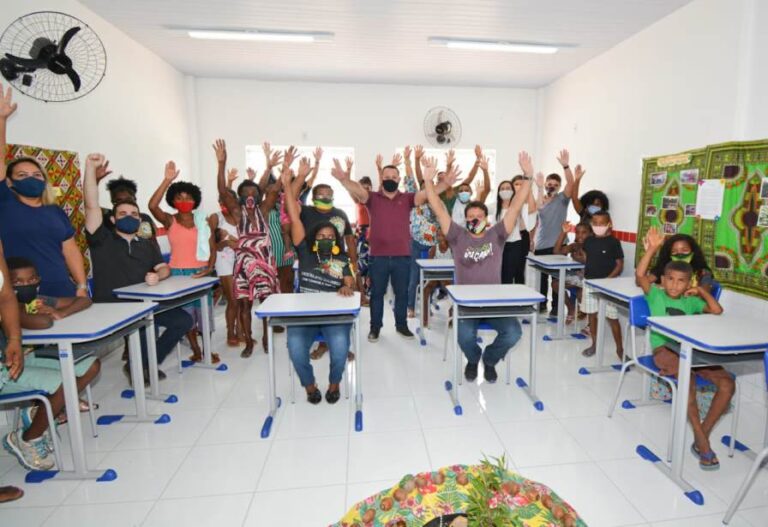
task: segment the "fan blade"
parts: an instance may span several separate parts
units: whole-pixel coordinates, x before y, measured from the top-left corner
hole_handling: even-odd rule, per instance
[[[44,60],[28,58],[17,57],[8,53],[5,53],[6,58],[16,65],[20,67],[33,70],[46,67],[46,61]]]
[[[71,81],[73,85],[75,92],[78,92],[81,86],[81,81],[79,75],[71,67],[65,71],[65,73]]]
[[[59,54],[63,54],[67,46],[70,41],[81,29],[80,27],[73,27],[66,31],[58,45],[57,52]]]

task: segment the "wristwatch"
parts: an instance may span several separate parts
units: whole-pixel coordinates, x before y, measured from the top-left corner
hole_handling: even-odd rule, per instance
[[[88,285],[86,284],[77,284],[76,287],[79,290],[86,290],[88,289]]]

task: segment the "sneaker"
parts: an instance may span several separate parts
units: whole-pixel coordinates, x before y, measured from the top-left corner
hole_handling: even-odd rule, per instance
[[[396,332],[406,339],[411,339],[415,338],[414,334],[411,332],[407,326],[403,327],[398,327],[396,328]]]
[[[36,471],[42,471],[54,469],[55,463],[46,446],[46,442],[42,437],[28,442],[24,441],[21,436],[22,431],[14,431],[7,434],[3,439],[3,446],[8,452],[16,457],[20,464],[29,470]]]
[[[368,341],[372,343],[378,342],[379,338],[380,329],[371,329],[368,335]]]
[[[38,407],[34,405],[23,408],[19,413],[19,418],[16,424],[16,429],[20,430],[23,432],[27,430],[31,425],[38,410]]]
[[[465,367],[464,374],[466,380],[470,382],[475,381],[478,375],[478,363],[471,364],[473,363],[468,363]]]
[[[484,363],[484,377],[487,382],[492,384],[496,382],[498,378],[498,375],[496,371],[495,366]]]

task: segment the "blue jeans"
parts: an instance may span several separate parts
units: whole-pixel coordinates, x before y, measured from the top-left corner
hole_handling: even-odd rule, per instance
[[[350,350],[350,340],[351,324],[332,324],[334,325],[308,326],[288,326],[287,331],[287,342],[290,358],[299,377],[302,386],[306,387],[315,384],[315,378],[311,364],[309,351],[319,332],[322,335],[329,349],[330,363],[329,384],[336,384],[340,383],[346,365],[347,355]]]
[[[396,256],[392,257],[380,256],[370,256],[369,273],[371,281],[370,307],[371,315],[370,330],[380,330],[383,324],[384,304],[384,298],[390,279],[393,287],[395,298],[395,319],[396,327],[407,327],[407,297],[411,258],[407,256]]]
[[[179,342],[194,325],[194,321],[191,315],[181,307],[179,307],[155,315],[154,319],[156,338],[160,333],[159,328],[165,328],[162,334],[156,341],[157,364],[161,364]],[[145,369],[148,365],[146,333],[146,328],[141,328],[140,333],[141,349],[143,365]]]
[[[508,351],[518,342],[522,334],[520,323],[516,317],[506,317],[504,318],[472,319],[461,319],[458,324],[458,342],[469,363],[478,364],[482,356],[483,363],[494,366],[503,359]],[[478,326],[482,323],[489,324],[497,333],[495,340],[482,351],[477,342]]]
[[[408,297],[407,307],[410,309],[415,309],[415,303],[416,291],[419,281],[419,268],[416,262],[417,259],[428,258],[421,254],[429,251],[430,246],[422,244],[412,239],[411,244],[411,254],[410,269],[408,289]]]

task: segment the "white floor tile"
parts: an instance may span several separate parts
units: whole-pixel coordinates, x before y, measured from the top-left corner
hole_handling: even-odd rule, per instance
[[[240,407],[221,407],[209,422],[206,428],[200,435],[197,442],[198,445],[205,445],[248,442],[255,441],[264,441],[260,436],[263,421],[268,412],[268,405],[265,400],[263,403],[254,406]],[[274,432],[279,426],[279,418],[273,427],[270,439],[274,438]]]
[[[444,390],[434,395],[418,395],[414,396],[419,417],[423,429],[462,427],[488,422],[488,418],[476,397],[476,393],[465,385],[459,388],[460,400],[463,412],[461,416],[456,415],[448,392]]]
[[[271,449],[258,486],[258,492],[264,491],[346,484],[348,440],[347,435],[337,437],[328,437],[276,440],[271,445]]]
[[[306,400],[305,392],[301,387],[297,387],[297,400],[293,404],[289,401],[279,410],[277,418],[280,422],[275,436],[276,439],[288,439],[312,437],[347,436],[352,426],[350,411],[350,401],[343,397],[336,403],[332,405],[326,403],[324,398],[319,405],[313,405]]]
[[[554,419],[546,421],[533,421],[525,423],[512,422],[508,423],[495,423],[494,427],[517,467],[521,469],[530,466],[551,465],[565,463],[572,463],[589,461],[589,457],[585,451],[568,433],[564,426]]]
[[[0,524],[4,526],[13,526],[36,527],[42,526],[48,517],[55,511],[55,507],[35,507],[25,504],[23,497],[19,501],[3,504],[0,508]]]
[[[431,469],[430,463],[424,442],[424,437],[421,431],[403,431],[392,434],[362,434],[350,436],[348,481],[352,483],[391,479],[393,484],[406,474],[426,471]]]
[[[344,513],[344,505],[345,487],[341,485],[333,486],[276,491],[272,492],[257,492],[254,496],[246,519],[243,527],[260,527],[268,525],[282,525],[294,527],[314,527],[328,525],[339,520]]]
[[[445,466],[459,464],[475,464],[485,456],[489,458],[494,457],[500,457],[505,454],[504,447],[492,427],[488,424],[482,424],[471,427],[453,428],[448,430],[444,429],[432,429],[424,431],[428,452],[432,465],[435,469]],[[506,456],[509,467],[514,465],[510,456]]]
[[[221,527],[240,527],[244,522],[248,508],[253,497],[252,493],[177,499],[161,500],[156,502],[143,524],[143,527],[166,527],[174,525],[184,526],[203,525]]]
[[[593,460],[603,460],[629,458],[636,458],[636,446],[646,442],[642,433],[627,422],[619,414],[611,418],[602,417],[582,417],[562,419],[559,421],[576,440]]]
[[[139,527],[154,503],[151,500],[144,502],[137,502],[110,504],[98,504],[67,506],[61,506],[53,513],[43,525],[47,527],[102,527],[107,523],[112,527]]]
[[[364,426],[363,433],[397,432],[407,430],[417,430],[421,428],[419,417],[413,397],[393,397],[365,399],[363,404]]]
[[[739,510],[736,516],[743,518],[747,521],[754,527],[765,527],[768,523],[765,519],[768,519],[768,507],[760,507],[756,508]]]
[[[725,514],[714,514],[716,515],[697,516],[695,517],[658,522],[652,524],[653,527],[723,527],[722,521]],[[731,520],[727,527],[757,527],[766,525],[768,521],[766,517],[761,519],[762,523],[758,524],[752,524],[740,514],[736,514]]]
[[[178,447],[188,447],[194,445],[216,411],[208,408],[201,408],[196,410],[178,410],[170,413],[171,421],[163,424],[145,423],[140,423],[132,429],[130,433],[116,446],[114,450],[129,450]]]

